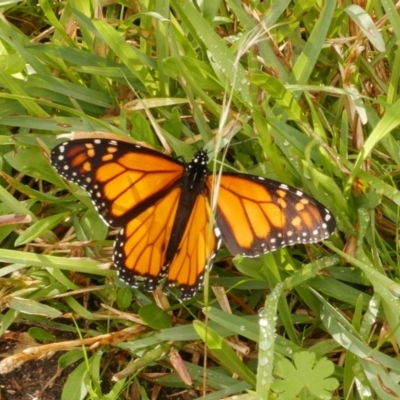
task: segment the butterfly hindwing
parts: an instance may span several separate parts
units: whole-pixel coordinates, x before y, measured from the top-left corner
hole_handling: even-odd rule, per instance
[[[211,212],[208,197],[201,194],[197,196],[188,221],[184,229],[184,232],[180,244],[168,269],[167,282],[168,286],[178,284],[182,293],[182,299],[187,299],[192,297],[203,284],[203,279],[206,269],[211,263],[217,249],[220,243],[220,239],[216,234],[211,222]]]
[[[335,221],[330,212],[314,199],[300,191],[278,182],[250,175],[224,173],[221,177],[218,195],[216,221],[224,242],[231,253],[252,257],[290,245],[298,243],[311,243],[323,240],[331,235],[335,227]],[[208,177],[208,187],[212,186],[211,177]]]
[[[165,261],[166,253],[171,235],[171,232],[176,215],[181,193],[181,188],[174,188],[164,197],[140,214],[137,218],[133,219],[123,228],[119,232],[114,247],[114,254],[113,259],[118,271],[118,274],[121,279],[132,286],[137,287],[136,277],[140,277],[144,284],[146,290],[150,291],[155,289],[159,282],[166,274],[168,266]]]

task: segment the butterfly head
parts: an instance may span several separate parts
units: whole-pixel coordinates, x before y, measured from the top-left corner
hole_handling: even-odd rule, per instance
[[[192,160],[192,164],[194,162],[199,164],[202,165],[207,165],[209,158],[207,153],[206,150],[202,149],[200,149],[194,156]]]
[[[186,176],[188,177],[188,186],[192,189],[196,186],[201,192],[204,185],[198,185],[197,182],[204,182],[209,173],[210,173],[207,167],[207,164],[209,159],[207,154],[205,150],[201,149],[194,156],[191,162],[185,165]]]
[[[189,172],[194,171],[198,174],[202,172],[205,174],[208,172],[207,165],[207,164],[209,160],[206,150],[200,149],[194,156],[191,162],[187,164],[186,165],[186,170]]]

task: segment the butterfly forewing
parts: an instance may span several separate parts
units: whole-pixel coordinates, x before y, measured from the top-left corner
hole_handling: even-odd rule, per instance
[[[180,179],[184,169],[183,164],[156,151],[130,143],[106,139],[78,139],[63,143],[55,148],[51,154],[51,162],[54,167],[64,178],[77,184],[88,191],[95,206],[99,213],[108,225],[115,227],[122,227],[167,193]]]
[[[335,223],[333,217],[328,210],[315,200],[298,190],[275,181],[248,175],[236,174],[222,174],[218,194],[216,220],[224,242],[231,253],[252,257],[290,245],[298,243],[310,243],[320,241],[330,236],[335,228]],[[208,186],[212,187],[211,176],[208,181]]]

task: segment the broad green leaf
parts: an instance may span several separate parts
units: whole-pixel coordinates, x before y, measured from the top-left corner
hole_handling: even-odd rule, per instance
[[[332,395],[332,391],[336,390],[339,385],[337,379],[329,377],[334,373],[334,364],[324,357],[317,361],[314,353],[304,351],[299,353],[294,354],[293,363],[285,358],[278,362],[274,373],[279,377],[272,384],[272,389],[279,394],[279,399],[293,399],[300,395],[302,391],[311,394],[310,399],[331,399]]]
[[[46,305],[30,299],[20,298],[16,297],[12,297],[8,302],[9,306],[13,309],[22,313],[33,315],[40,315],[45,316],[49,318],[59,318],[62,314],[60,311]]]
[[[17,247],[24,244],[31,242],[35,239],[49,232],[56,226],[60,224],[69,214],[68,212],[65,213],[57,214],[40,220],[36,222],[24,231],[15,242],[15,246]]]
[[[139,315],[144,322],[155,330],[159,330],[167,328],[171,326],[172,321],[170,315],[168,315],[166,311],[163,310],[153,303],[140,307]]]
[[[88,389],[86,385],[87,375],[87,364],[85,360],[81,364],[70,373],[66,382],[64,385],[62,393],[61,400],[83,400],[88,393]]]

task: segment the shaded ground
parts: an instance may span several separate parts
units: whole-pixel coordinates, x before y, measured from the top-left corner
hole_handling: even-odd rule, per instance
[[[6,374],[0,374],[0,400],[60,400],[64,385],[69,375],[76,367],[79,362],[75,363],[64,369],[58,368],[58,359],[64,352],[57,352],[51,358],[40,360],[28,361],[24,363],[19,367]],[[15,331],[7,331],[5,335],[0,338],[0,360],[20,352],[29,347],[38,343],[31,339],[26,332],[22,332],[23,326],[18,326],[19,332]],[[190,400],[198,396],[195,391],[188,389],[184,390],[180,389],[166,388],[157,387],[156,395],[158,400]],[[134,383],[129,390],[129,399],[135,400],[141,398],[139,390]],[[155,387],[149,381],[146,386],[150,394]]]
[[[55,354],[51,359],[26,362],[20,367],[5,375],[0,375],[0,396],[1,400],[56,400],[61,398],[62,389],[69,374],[74,368],[74,365],[62,370],[58,368],[57,361],[59,354]],[[3,342],[0,346],[3,347]]]
[[[58,368],[58,358],[64,353],[58,352],[50,358],[41,360],[30,361],[26,362],[19,367],[6,374],[0,374],[0,400],[56,400],[61,398],[62,389],[68,376],[77,365],[72,365],[64,369]],[[0,360],[20,352],[36,343],[27,333],[23,332],[23,327],[19,325],[16,330],[6,332],[4,336],[0,338]]]

